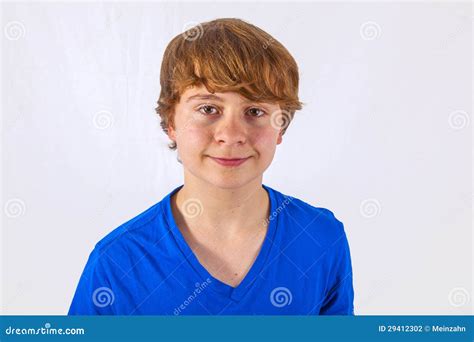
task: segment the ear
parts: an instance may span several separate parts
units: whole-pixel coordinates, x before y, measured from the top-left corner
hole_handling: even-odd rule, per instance
[[[281,144],[282,140],[282,130],[280,130],[278,136],[277,141],[277,145]]]
[[[176,132],[173,126],[174,125],[169,124],[167,128],[168,137],[173,141],[176,142]]]

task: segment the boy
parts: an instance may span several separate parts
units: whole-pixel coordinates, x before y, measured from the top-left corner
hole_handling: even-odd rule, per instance
[[[263,173],[269,166],[295,111],[303,107],[298,98],[298,66],[286,48],[264,31],[239,19],[224,18],[203,23],[172,40],[165,51],[161,69],[161,92],[156,109],[161,118],[161,126],[171,140],[170,149],[177,150],[184,172],[184,184],[174,189],[159,202],[114,230],[96,244],[85,267],[68,314],[135,315],[261,315],[354,315],[351,257],[343,225],[328,209],[314,207],[296,198],[288,196],[262,184]]]

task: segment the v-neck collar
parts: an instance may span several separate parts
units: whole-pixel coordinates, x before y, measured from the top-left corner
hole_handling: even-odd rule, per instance
[[[262,187],[268,192],[270,203],[270,215],[268,218],[269,222],[264,241],[257,256],[248,272],[237,287],[233,287],[212,276],[208,270],[202,265],[186,241],[178,227],[172,212],[171,203],[171,199],[172,195],[182,188],[184,183],[170,192],[164,199],[162,208],[164,212],[166,220],[173,235],[178,245],[192,269],[196,272],[203,282],[207,281],[208,277],[211,281],[209,287],[219,293],[238,302],[247,292],[250,288],[250,285],[257,279],[259,274],[263,269],[266,262],[274,241],[276,232],[278,215],[271,220],[272,213],[277,209],[277,201],[273,189],[263,184]]]

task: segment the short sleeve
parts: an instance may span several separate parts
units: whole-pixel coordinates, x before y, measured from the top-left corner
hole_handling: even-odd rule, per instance
[[[333,244],[328,248],[333,249],[334,257],[333,271],[329,282],[325,298],[320,309],[320,315],[354,315],[354,307],[353,303],[354,297],[353,282],[351,258],[349,246],[346,234],[345,235],[343,224],[336,219],[337,222],[340,229],[339,235]]]
[[[96,247],[90,254],[77,286],[73,299],[68,312],[68,315],[113,315],[112,306],[111,306],[114,300],[114,294],[107,278],[105,270],[101,262],[101,256]]]

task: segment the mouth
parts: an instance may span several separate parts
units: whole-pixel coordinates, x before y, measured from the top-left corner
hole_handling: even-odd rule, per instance
[[[236,158],[222,158],[214,157],[210,156],[210,158],[217,162],[219,164],[225,166],[238,166],[242,164],[249,159],[250,159],[250,157]]]

